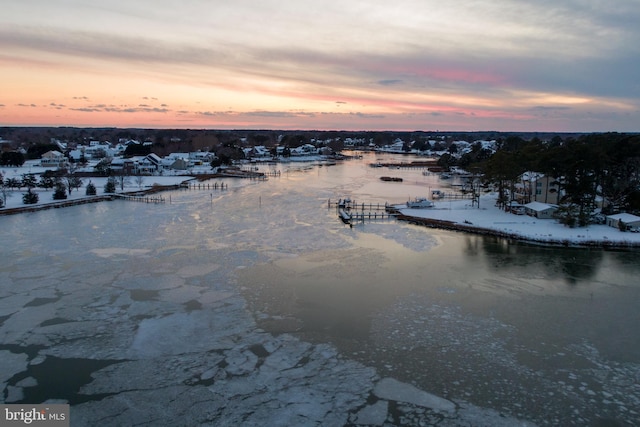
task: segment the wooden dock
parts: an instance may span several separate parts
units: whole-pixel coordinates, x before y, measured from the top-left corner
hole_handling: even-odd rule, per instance
[[[160,196],[142,196],[134,195],[118,194],[114,194],[111,196],[115,199],[145,203],[152,203],[154,204],[165,203],[165,199]]]
[[[366,220],[387,220],[395,217],[395,215],[391,213],[383,212],[351,212],[351,221],[359,221],[363,222]]]
[[[279,170],[273,170],[264,172],[260,172],[255,169],[247,169],[241,169],[241,171],[245,173],[249,178],[256,177],[280,177],[281,175],[281,171]]]
[[[181,188],[191,190],[223,190],[228,189],[228,185],[222,182],[217,182],[213,183],[207,182],[188,182],[183,184]]]
[[[363,203],[358,203],[354,200],[347,199],[347,200],[342,199],[338,199],[338,201],[332,201],[330,198],[328,201],[328,207],[341,208],[347,208],[351,210],[355,210],[366,211],[364,210],[372,211],[387,210],[390,205],[386,202],[382,204],[378,202],[374,203],[368,202],[370,203],[361,202]]]
[[[328,208],[334,208],[337,210],[338,218],[344,223],[352,227],[354,223],[364,223],[365,221],[384,220],[394,219],[396,214],[391,210],[391,206],[386,201],[384,204],[378,203],[366,202],[356,203],[355,201],[339,199],[338,201],[328,201]]]
[[[474,197],[473,193],[469,192],[467,193],[442,193],[437,197],[433,197],[434,200],[439,200],[448,199],[457,200],[468,199],[470,200],[474,198]]]

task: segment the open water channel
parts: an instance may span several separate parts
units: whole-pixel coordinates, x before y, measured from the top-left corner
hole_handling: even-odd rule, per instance
[[[366,203],[400,203],[446,185],[435,176],[423,176],[420,170],[370,168],[367,164],[394,158],[389,155],[364,154],[364,158],[328,166],[289,163],[259,167],[263,170],[280,170],[282,174],[267,181],[227,180],[227,190],[185,190],[163,193],[168,203],[157,205],[118,201],[0,217],[0,385],[4,402],[70,402],[72,425],[180,424],[243,425],[525,425],[580,425],[611,426],[640,424],[640,252],[556,248],[528,245],[495,238],[434,230],[388,220],[345,226],[327,201],[347,196]],[[455,403],[454,413],[439,404],[422,407],[374,388],[381,378],[390,378]],[[380,175],[401,176],[404,182],[380,182]]]

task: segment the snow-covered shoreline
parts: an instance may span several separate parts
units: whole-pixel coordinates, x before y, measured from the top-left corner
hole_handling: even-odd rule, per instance
[[[36,188],[31,190],[38,195],[38,202],[33,204],[24,204],[22,198],[23,194],[27,192],[25,188],[8,191],[6,205],[0,209],[0,215],[13,214],[53,208],[57,208],[86,203],[90,203],[108,200],[112,198],[112,194],[104,193],[104,186],[107,180],[107,177],[93,177],[89,178],[82,178],[83,182],[82,186],[68,194],[66,199],[60,200],[53,200],[54,189]],[[134,183],[132,179],[126,182],[123,189],[118,188],[115,194],[146,193],[173,189],[178,185],[186,181],[195,179],[191,176],[145,176],[144,181],[139,184]],[[91,182],[96,188],[97,194],[93,196],[86,195],[86,186]]]
[[[398,219],[430,227],[503,237],[538,244],[583,247],[631,248],[640,247],[640,233],[624,232],[610,226],[592,224],[587,227],[571,228],[559,223],[553,219],[541,219],[523,215],[517,215],[505,212],[495,206],[496,194],[488,194],[480,197],[480,208],[471,205],[469,200],[436,201],[435,207],[427,209],[410,209],[403,205],[393,205],[399,214]]]

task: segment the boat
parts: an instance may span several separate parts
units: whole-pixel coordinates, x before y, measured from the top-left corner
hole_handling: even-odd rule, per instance
[[[452,176],[446,173],[442,173],[440,176],[440,179],[450,179],[451,177]]]
[[[444,196],[444,192],[441,190],[433,190],[432,193],[432,198],[434,199],[443,198]]]
[[[379,178],[383,181],[401,182],[403,181],[403,178],[397,177],[393,177],[383,176]]]
[[[338,207],[340,208],[344,208],[349,207],[352,202],[350,198],[346,197],[348,198],[343,199],[339,199],[338,203]]]
[[[430,200],[424,197],[417,197],[413,200],[407,201],[406,205],[407,205],[408,208],[421,209],[426,208],[430,208],[434,207],[434,203]]]
[[[343,223],[348,224],[350,224],[351,223],[352,215],[348,212],[343,209],[340,209],[339,212],[339,216]]]

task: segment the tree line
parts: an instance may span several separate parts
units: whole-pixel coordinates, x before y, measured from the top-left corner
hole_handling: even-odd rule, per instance
[[[604,133],[602,134],[589,134],[567,139],[556,137],[544,142],[536,138],[526,141],[516,136],[498,141],[497,150],[482,166],[486,180],[497,184],[500,196],[499,203],[503,204],[510,201],[508,188],[519,180],[521,175],[528,171],[538,172],[552,178],[558,189],[558,203],[560,207],[560,220],[569,225],[586,226],[599,204],[603,214],[640,211],[640,135],[634,134]]]

